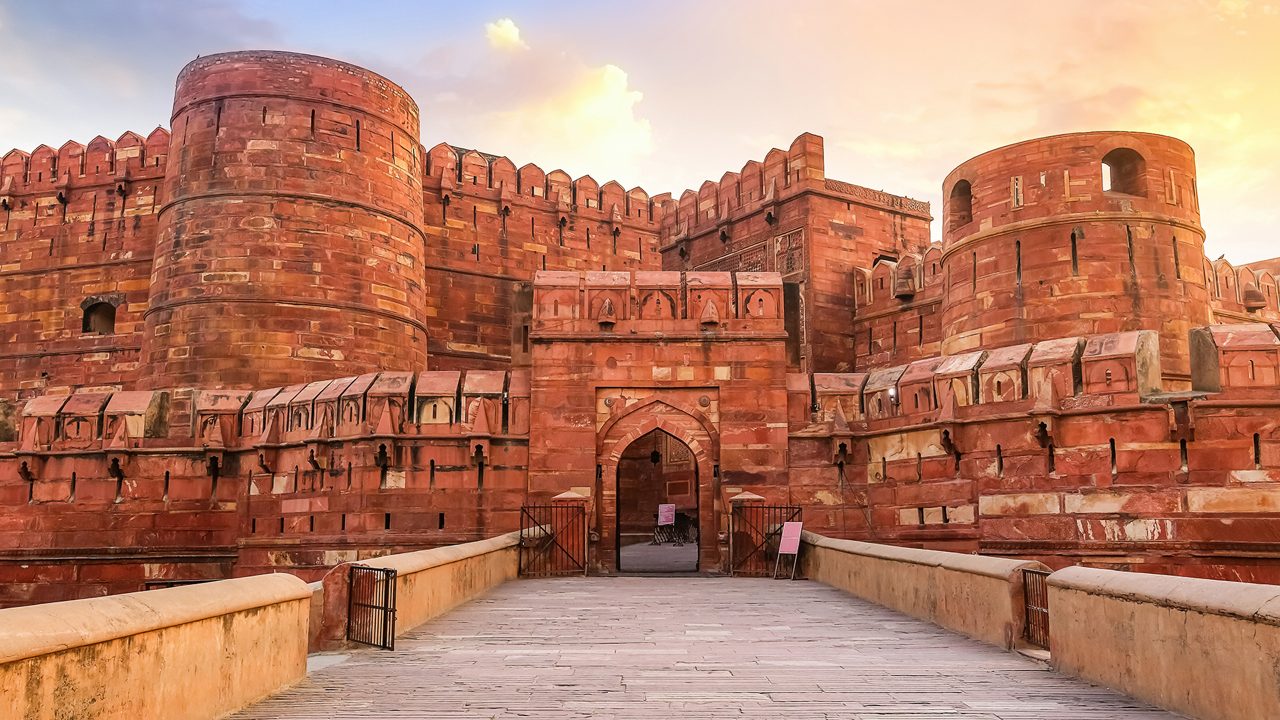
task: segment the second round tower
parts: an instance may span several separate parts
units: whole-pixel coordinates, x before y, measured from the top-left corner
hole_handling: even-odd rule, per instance
[[[1054,338],[1151,329],[1160,333],[1162,370],[1168,389],[1189,388],[1188,332],[1191,328],[1213,322],[1203,261],[1204,232],[1200,224],[1193,150],[1176,138],[1146,133],[1090,132],[1040,138],[993,150],[965,162],[950,173],[944,183],[944,252],[943,353],[950,354]]]

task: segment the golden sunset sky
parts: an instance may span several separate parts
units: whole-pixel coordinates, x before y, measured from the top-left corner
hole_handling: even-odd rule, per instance
[[[676,194],[788,143],[804,130],[825,136],[828,176],[929,201],[940,215],[942,179],[950,169],[979,152],[1019,140],[1062,132],[1114,129],[1159,132],[1185,139],[1197,150],[1202,213],[1210,254],[1240,263],[1280,255],[1280,0],[1214,0],[1014,2],[605,2],[192,2],[83,3],[55,1],[0,3],[0,145],[25,149],[167,124],[174,76],[195,55],[236,49],[271,48],[322,54],[362,64],[406,86],[423,108],[423,143],[447,142],[606,181]]]

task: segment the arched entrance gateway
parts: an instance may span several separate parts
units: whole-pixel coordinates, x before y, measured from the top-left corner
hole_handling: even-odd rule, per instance
[[[530,329],[528,503],[585,506],[587,530],[571,529],[586,538],[586,559],[575,553],[573,569],[600,573],[693,570],[710,573],[728,572],[728,499],[746,491],[771,500],[787,497],[788,357],[782,309],[783,283],[776,273],[660,272],[541,272],[535,275]],[[692,547],[651,546],[660,505],[673,504]]]
[[[639,402],[614,416],[599,431],[597,475],[593,524],[599,537],[591,563],[598,571],[639,572],[688,572],[718,569],[720,561],[719,535],[718,466],[714,454],[719,442],[714,428],[703,413],[657,399]],[[659,526],[661,505],[674,505],[672,524]]]
[[[623,453],[619,461],[615,486],[617,569],[621,572],[692,572],[698,570],[699,514],[697,469],[690,450],[679,440],[660,430],[654,430],[632,442]]]

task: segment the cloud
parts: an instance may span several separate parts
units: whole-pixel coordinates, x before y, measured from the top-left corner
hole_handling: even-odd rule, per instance
[[[1218,14],[1223,18],[1236,19],[1242,19],[1248,17],[1250,12],[1252,3],[1248,0],[1217,0],[1215,7]]]
[[[837,141],[836,145],[850,151],[859,156],[874,158],[893,159],[897,160],[918,158],[924,150],[919,143],[900,141],[889,141],[867,138],[844,140]]]
[[[494,22],[485,24],[485,33],[490,46],[502,50],[525,50],[529,47],[521,38],[519,28],[511,18],[502,18]]]
[[[608,170],[626,172],[634,169],[637,160],[653,152],[653,134],[650,122],[636,113],[644,94],[630,86],[627,73],[615,65],[581,68],[569,83],[532,102],[496,112],[489,116],[492,131],[512,145],[523,148],[533,156],[553,159],[556,163],[576,168],[578,172]]]
[[[572,43],[554,35],[532,44],[523,41],[516,21],[506,18],[483,25],[487,44],[477,46],[474,35],[432,48],[430,57],[406,61],[385,71],[424,103],[423,141],[428,147],[442,141],[508,157],[518,165],[533,161],[548,171],[558,167],[576,176],[590,174],[602,183],[610,179],[637,181],[645,158],[653,154],[655,145],[653,124],[643,112],[644,95],[620,64],[588,61],[572,51]]]

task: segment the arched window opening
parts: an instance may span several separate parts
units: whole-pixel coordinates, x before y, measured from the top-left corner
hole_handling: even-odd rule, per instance
[[[951,231],[968,224],[972,221],[972,193],[970,181],[960,180],[953,187],[950,194],[948,209],[948,224]]]
[[[1147,196],[1145,160],[1140,154],[1130,148],[1118,148],[1106,154],[1102,160],[1103,191],[1119,193],[1143,197]]]
[[[110,335],[115,333],[116,306],[106,302],[96,302],[84,309],[82,321],[82,332],[87,334]]]

